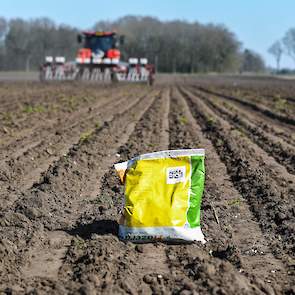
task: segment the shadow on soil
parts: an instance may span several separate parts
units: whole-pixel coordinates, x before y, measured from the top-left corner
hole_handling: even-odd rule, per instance
[[[86,224],[81,224],[70,230],[65,230],[67,233],[73,236],[78,236],[85,240],[87,240],[91,238],[92,234],[102,235],[106,235],[111,234],[118,237],[119,225],[117,221],[111,220],[99,220],[97,221],[92,222],[94,223]],[[167,245],[175,245],[192,244],[195,242],[191,242],[178,241],[175,240],[171,241],[161,241],[151,240],[149,241],[144,242],[147,243],[159,243]],[[136,240],[131,242],[136,243]],[[199,243],[196,244],[199,245]],[[217,254],[216,257],[218,257]]]
[[[117,236],[118,234],[119,225],[118,225],[117,221],[111,220],[100,220],[94,222],[90,224],[81,224],[69,231],[67,231],[68,234],[76,236],[79,236],[84,239],[90,239],[92,234],[103,235],[111,234]]]

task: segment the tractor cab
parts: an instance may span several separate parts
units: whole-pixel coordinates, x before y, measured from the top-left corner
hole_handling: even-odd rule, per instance
[[[78,63],[95,64],[108,64],[110,65],[119,63],[121,54],[118,49],[119,45],[123,41],[123,37],[118,38],[117,34],[114,32],[84,32],[78,35],[78,42],[83,43],[83,47],[78,51],[77,60]]]

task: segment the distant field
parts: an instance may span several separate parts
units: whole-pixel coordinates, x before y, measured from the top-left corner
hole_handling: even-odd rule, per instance
[[[157,74],[158,80],[161,82],[168,79],[171,82],[172,77],[176,78],[177,77],[187,78],[192,77],[214,77],[233,78],[252,79],[250,78],[267,79],[276,79],[291,80],[295,79],[295,75],[269,75],[257,74],[257,75],[246,73],[248,74],[243,74],[239,75],[235,74],[226,74],[210,73],[208,74]],[[0,70],[0,81],[39,81],[39,71],[24,72],[26,71],[7,71],[1,72]]]
[[[39,79],[39,73],[37,72],[25,72],[14,71],[10,72],[0,72],[0,81],[35,81]]]
[[[280,75],[276,76],[277,78],[291,80],[295,79],[295,75]]]

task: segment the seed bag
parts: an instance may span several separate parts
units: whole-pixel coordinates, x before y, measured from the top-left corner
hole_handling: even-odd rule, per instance
[[[205,242],[203,234],[200,227],[200,210],[205,178],[204,149],[190,149],[188,150],[173,150],[163,151],[141,155],[130,160],[122,163],[115,164],[115,168],[122,182],[125,186],[125,197],[123,215],[120,221],[119,230],[119,238],[136,242],[157,241],[198,241]]]

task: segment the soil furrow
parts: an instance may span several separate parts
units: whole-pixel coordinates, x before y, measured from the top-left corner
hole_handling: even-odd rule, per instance
[[[254,112],[250,111],[246,108],[242,108],[238,105],[233,102],[229,102],[225,99],[221,97],[218,97],[218,100],[222,101],[225,108],[227,108],[230,112],[233,108],[234,109],[239,113],[241,117],[245,118],[250,122],[254,123],[255,125],[260,127],[265,132],[279,139],[281,139],[288,144],[294,147],[295,145],[295,137],[290,134],[291,133],[292,133],[290,129],[285,126],[282,126],[282,124],[277,124],[277,122],[269,118],[262,115],[258,115]]]
[[[15,153],[15,150],[21,149],[25,150],[26,145],[30,145],[38,139],[40,141],[49,134],[54,134],[60,127],[62,123],[69,126],[75,124],[79,124],[79,121],[83,121],[88,120],[82,117],[94,115],[99,112],[102,107],[118,100],[120,96],[123,97],[126,95],[124,88],[116,92],[104,91],[106,92],[98,92],[94,97],[90,99],[86,96],[85,100],[83,95],[79,96],[75,95],[75,102],[72,102],[71,96],[67,97],[67,94],[60,94],[65,96],[56,103],[56,108],[62,108],[62,104],[72,104],[70,110],[53,110],[50,118],[42,118],[38,119],[33,116],[35,114],[28,114],[28,127],[22,125],[22,130],[18,133],[14,132],[13,136],[10,135],[6,138],[4,138],[0,150],[3,155],[7,157],[7,152],[12,151]],[[109,101],[105,101],[105,96],[110,96]],[[66,115],[67,119],[65,121],[65,112],[70,114]],[[34,124],[35,120],[39,120],[38,124]],[[67,101],[65,103],[61,101],[63,100]]]
[[[8,160],[1,166],[3,180],[1,182],[0,195],[4,203],[2,208],[6,207],[13,201],[15,196],[19,195],[21,191],[25,190],[38,180],[42,172],[46,170],[51,163],[60,158],[63,154],[67,154],[68,150],[75,144],[82,140],[86,139],[94,129],[99,127],[110,115],[115,115],[117,112],[125,109],[137,99],[132,95],[117,98],[117,101],[112,101],[98,107],[99,112],[95,114],[89,114],[89,117],[78,122],[64,128],[59,129],[59,135],[48,136],[35,146],[30,149],[25,151],[25,154]]]
[[[267,181],[268,179],[275,191],[276,191],[281,195],[294,194],[293,189],[294,191],[295,182],[294,175],[288,173],[285,167],[277,163],[277,161],[250,139],[241,132],[240,128],[236,128],[228,121],[217,115],[196,95],[187,89],[187,90],[181,88],[181,92],[186,96],[190,96],[194,98],[202,107],[208,115],[210,123],[213,125],[217,122],[221,124],[223,129],[227,132],[224,136],[229,136],[235,138],[236,147],[240,148],[240,153],[248,157],[247,160],[249,165],[253,165],[253,167],[263,168],[263,173]],[[223,138],[218,138],[219,144],[221,145],[223,141]]]
[[[4,267],[17,274],[16,278],[20,278],[19,268],[27,259],[27,262],[33,261],[33,265],[40,265],[42,257],[30,257],[25,249],[34,249],[38,252],[42,245],[46,251],[50,242],[45,238],[48,234],[48,230],[53,232],[59,229],[70,229],[81,214],[85,213],[88,209],[93,207],[94,197],[88,194],[94,192],[99,183],[102,176],[113,163],[116,157],[117,147],[126,142],[138,119],[143,115],[155,98],[157,91],[154,91],[142,99],[134,101],[127,111],[123,110],[91,135],[88,139],[73,147],[69,153],[48,170],[41,181],[28,191],[9,210],[2,214],[1,223],[1,237],[5,237],[4,249],[12,253],[3,260]],[[7,272],[3,270],[1,276],[7,283]],[[14,270],[10,268],[11,262],[19,267]],[[59,242],[64,247],[67,241]],[[25,240],[25,244],[20,243]]]
[[[55,103],[66,102],[68,97],[82,96],[87,97],[91,94],[93,95],[93,91],[94,89],[97,95],[103,95],[103,93],[108,93],[111,89],[108,87],[94,87],[90,85],[84,86],[80,84],[71,84],[62,82],[58,84],[48,84],[46,85],[38,83],[33,83],[25,84],[21,83],[17,84],[12,84],[8,87],[0,88],[0,97],[3,101],[0,105],[0,112],[9,112],[13,111],[15,115],[16,114],[21,114],[26,115],[23,112],[23,107],[31,105],[31,106],[42,105],[54,105]],[[22,119],[25,117],[21,116],[19,117]]]
[[[265,115],[272,119],[278,120],[280,122],[294,126],[295,124],[295,119],[291,117],[287,117],[276,113],[272,111],[261,105],[255,104],[251,102],[232,96],[224,95],[224,94],[201,87],[198,87],[199,90],[208,94],[210,94],[220,96],[226,99],[236,102],[249,108],[255,111]]]
[[[277,111],[284,113],[288,115],[293,115],[289,107],[294,108],[294,84],[292,80],[288,81],[281,79],[273,78],[269,77],[261,79],[257,77],[248,77],[242,76],[238,77],[214,76],[209,78],[208,76],[204,79],[195,79],[194,83],[207,89],[219,92],[232,96],[236,96],[239,98],[244,98],[249,99],[255,103],[266,105],[270,109],[274,108]]]
[[[39,131],[47,128],[55,123],[55,125],[58,118],[64,121],[65,116],[77,111],[79,109],[83,110],[83,107],[88,106],[85,111],[99,98],[103,98],[105,94],[109,93],[110,91],[104,88],[101,89],[97,88],[97,91],[91,93],[91,89],[84,87],[79,88],[79,86],[69,87],[63,82],[59,87],[53,86],[44,90],[40,84],[36,84],[30,92],[20,87],[18,97],[15,107],[12,102],[12,108],[5,109],[0,116],[3,126],[0,130],[1,138],[1,145],[7,145],[21,139],[31,133]],[[37,120],[38,124],[35,124]]]
[[[215,294],[235,294],[288,295],[295,294],[295,172],[294,168],[295,130],[292,99],[295,87],[293,82],[269,77],[242,75],[166,75],[157,75],[157,85],[152,88],[141,84],[127,84],[97,85],[93,83],[70,83],[4,82],[0,84],[0,294]],[[112,165],[144,153],[162,150],[205,147],[206,180],[202,206],[201,226],[207,243],[176,244],[156,242],[145,244],[136,244],[119,240],[118,233],[124,199],[124,188],[120,183]]]
[[[295,174],[295,148],[286,144],[285,145],[282,141],[278,141],[275,137],[265,133],[262,129],[250,122],[246,119],[239,116],[237,110],[231,107],[230,111],[223,107],[218,101],[218,99],[213,100],[212,98],[202,95],[198,94],[198,97],[202,98],[207,104],[217,115],[222,117],[227,120],[238,129],[252,140],[259,146],[263,149],[270,155],[277,160],[279,164],[285,166],[289,173]]]
[[[0,128],[3,135],[0,142],[0,152],[4,154],[7,150],[23,148],[42,136],[44,137],[52,131],[60,128],[61,124],[73,124],[79,122],[82,118],[94,114],[99,110],[101,106],[107,103],[115,102],[120,97],[134,95],[145,88],[140,86],[135,86],[133,94],[128,92],[128,87],[124,86],[116,87],[114,89],[103,87],[104,91],[97,87],[89,87],[82,84],[79,88],[73,87],[74,90],[61,88],[59,93],[57,88],[52,95],[58,97],[45,104],[39,104],[35,105],[31,103],[23,106],[22,114],[24,115],[27,121],[25,124],[15,122],[15,118],[18,114],[8,112],[6,122],[3,116],[3,130]]]
[[[233,101],[229,101],[229,100],[220,96],[216,97],[218,100],[222,101],[224,105],[230,112],[234,107],[240,115],[261,128],[266,132],[274,136],[283,140],[294,147],[295,145],[295,138],[292,134],[292,126],[290,126],[272,119],[262,114],[253,111],[249,108],[241,106],[240,104]]]
[[[172,102],[171,122],[169,126],[179,126],[170,132],[172,141],[169,148],[193,148],[202,147],[206,149],[206,189],[203,201],[203,231],[208,242],[205,248],[215,257],[228,261],[236,268],[235,272],[246,276],[245,280],[254,293],[259,291],[263,292],[265,288],[270,290],[275,289],[280,293],[287,282],[288,275],[282,262],[274,257],[269,248],[268,242],[255,219],[247,203],[242,196],[235,188],[226,171],[226,167],[221,161],[210,140],[206,139],[200,127],[196,122],[187,104],[179,93],[175,90]],[[190,246],[186,246],[186,250],[189,254]],[[212,264],[216,263],[212,257]]]
[[[118,181],[117,177],[114,173],[113,166],[105,176],[101,186],[101,191],[89,189],[88,194],[93,195],[89,199],[90,203],[82,210],[80,220],[74,228],[68,232],[72,235],[79,235],[85,238],[85,236],[89,237],[91,232],[99,234],[100,228],[108,233],[108,225],[111,231],[115,229],[113,224],[118,218],[118,214],[122,199],[122,195],[113,195],[119,191],[121,186]],[[145,113],[141,120],[137,123],[134,131],[129,139],[130,132],[124,135],[124,142],[128,139],[128,143],[122,146],[117,152],[119,152],[121,156],[120,158],[130,157],[131,153],[127,155],[127,148],[130,152],[134,153],[138,145],[144,147],[146,143],[151,142],[147,149],[152,151],[155,146],[156,142],[163,144],[162,139],[163,129],[159,126],[158,122],[154,122],[155,116],[159,117],[160,111],[163,116],[163,106],[167,106],[167,99],[156,97],[156,100],[148,110],[140,108],[140,113],[146,112]],[[72,256],[68,254],[73,250],[77,251],[81,246],[79,243],[79,238],[76,239],[64,261],[72,260]],[[63,276],[73,270],[71,269],[64,273],[64,268],[70,267],[65,262],[60,273]],[[107,159],[108,165],[102,165],[104,167],[113,165],[115,154],[109,159]],[[120,242],[116,239],[116,245],[125,248],[124,244]],[[52,277],[48,276],[43,272],[45,278],[44,281],[52,279]],[[81,244],[94,242],[92,241],[80,240]],[[146,126],[146,132],[142,135],[142,127]],[[164,254],[164,258],[166,253],[160,250],[158,255],[160,256]],[[102,244],[99,251],[106,249]],[[105,238],[105,243],[108,243],[109,239]],[[140,262],[137,267],[143,267]],[[153,253],[155,248],[153,246],[151,253]],[[149,97],[150,103],[154,100]],[[131,252],[136,252],[133,247]],[[165,114],[163,117],[163,121],[165,121]],[[123,143],[121,139],[118,143]],[[111,186],[110,182],[115,182]],[[88,146],[86,150],[90,150]],[[33,266],[38,264],[35,262]],[[28,268],[25,268],[26,273]],[[67,228],[71,227],[69,224]],[[88,244],[87,247],[91,248]],[[75,266],[76,268],[79,264]]]
[[[79,250],[76,245],[70,248],[60,273],[61,275],[66,270],[72,274],[66,279],[76,281],[77,292],[83,285],[83,281],[84,273],[92,273],[100,283],[95,286],[95,282],[91,281],[89,287],[98,290],[99,293],[108,294],[116,292],[130,292],[137,289],[136,293],[145,294],[151,294],[151,289],[155,290],[161,288],[160,284],[155,280],[169,274],[169,270],[164,245],[158,244],[134,245],[130,243],[124,243],[111,235],[103,236],[101,235],[110,234],[117,235],[118,224],[121,214],[122,204],[124,197],[123,188],[118,179],[112,166],[109,171],[105,174],[101,186],[101,190],[97,197],[96,210],[94,212],[101,210],[100,214],[87,214],[95,218],[90,225],[86,215],[82,217],[77,227],[70,233],[78,235],[83,238],[83,242],[90,251],[80,253],[76,259],[72,259],[72,253],[77,253]],[[169,138],[167,135],[169,104],[170,97],[166,89],[161,96],[155,100],[153,104],[137,124],[127,143],[121,146],[118,150],[120,157],[120,161],[129,159],[139,154],[149,152],[156,151],[160,149],[167,149]],[[92,256],[96,256],[97,260],[85,268],[84,264],[79,257],[84,257],[88,260]],[[101,266],[98,272],[97,265]],[[106,210],[97,209],[98,208],[106,208]],[[98,258],[97,253],[101,253]],[[98,241],[104,241],[102,244]],[[74,272],[75,268],[79,270]],[[109,255],[109,259],[105,258]]]
[[[100,100],[90,107],[85,107],[69,116],[66,121],[63,121],[61,116],[57,116],[49,122],[48,121],[46,127],[38,125],[35,129],[30,129],[28,133],[24,132],[25,133],[22,138],[17,139],[10,143],[7,143],[7,145],[1,147],[2,159],[9,158],[18,158],[29,150],[33,147],[36,146],[49,136],[53,137],[56,136],[62,136],[64,132],[68,129],[73,128],[88,121],[101,113],[101,109],[118,101],[124,99],[124,95],[120,95],[122,96],[115,97],[106,103],[105,100],[102,96]]]
[[[220,157],[226,166],[233,183],[242,196],[246,199],[259,222],[265,234],[267,235],[272,246],[272,250],[276,257],[282,259],[288,265],[288,269],[292,270],[292,261],[294,241],[294,229],[293,225],[294,215],[292,202],[285,198],[293,194],[294,190],[292,189],[293,183],[291,183],[286,195],[280,191],[282,188],[274,184],[267,174],[265,168],[262,164],[256,161],[254,156],[256,151],[252,148],[248,151],[249,146],[248,142],[243,143],[244,139],[236,135],[234,130],[224,122],[216,118],[212,112],[196,97],[191,94],[183,93],[186,98],[195,117],[201,125],[203,130],[215,147]]]
[[[283,88],[285,87],[279,88],[269,89],[265,90],[262,86],[255,90],[248,86],[245,88],[241,87],[241,88],[238,87],[220,85],[219,87],[213,87],[214,91],[220,92],[226,95],[233,96],[242,99],[252,101],[250,102],[261,104],[265,106],[270,110],[274,110],[279,113],[288,117],[292,116],[292,111],[294,111],[295,104],[292,98],[288,97],[288,93],[292,93],[289,88]]]

